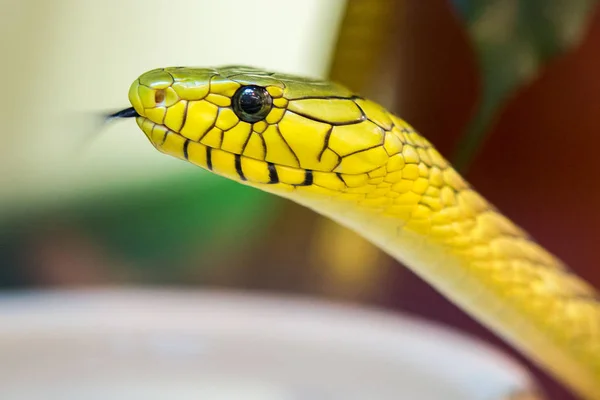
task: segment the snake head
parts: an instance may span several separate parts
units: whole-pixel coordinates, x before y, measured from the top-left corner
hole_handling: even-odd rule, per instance
[[[130,86],[129,99],[137,114],[137,123],[154,146],[161,151],[235,180],[254,185],[276,185],[292,189],[302,186],[317,186],[331,190],[338,190],[346,186],[345,180],[366,182],[370,174],[378,174],[402,148],[402,138],[393,131],[395,124],[390,115],[378,105],[356,95],[344,87],[334,83],[278,73],[272,73],[249,67],[232,66],[219,68],[199,68],[177,67],[156,69],[143,74]],[[404,161],[398,158],[396,165]]]

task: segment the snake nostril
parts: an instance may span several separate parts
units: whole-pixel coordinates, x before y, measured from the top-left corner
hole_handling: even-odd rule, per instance
[[[155,91],[155,96],[154,94],[155,99],[155,103],[158,104],[162,103],[165,99],[165,90],[163,89],[159,89]]]

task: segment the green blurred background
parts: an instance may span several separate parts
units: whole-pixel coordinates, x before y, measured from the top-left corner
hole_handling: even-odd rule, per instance
[[[0,288],[5,290],[116,285],[215,287],[307,294],[411,312],[471,332],[510,352],[506,346],[400,265],[352,233],[296,205],[221,178],[156,152],[130,120],[98,130],[97,115],[127,105],[127,86],[142,72],[159,66],[246,64],[287,72],[335,79],[383,104],[411,123],[460,168],[479,191],[593,284],[600,286],[596,245],[600,236],[600,189],[595,181],[600,174],[597,154],[600,143],[600,11],[595,0],[452,0],[208,1],[144,1],[2,0],[0,49],[5,58],[0,66],[4,95],[0,100],[2,122],[0,156]],[[541,373],[537,374],[551,399],[569,399],[569,394]]]

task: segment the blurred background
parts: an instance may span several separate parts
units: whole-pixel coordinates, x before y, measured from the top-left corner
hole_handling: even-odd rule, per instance
[[[1,76],[5,96],[0,98],[1,136],[0,163],[0,288],[4,290],[122,286],[149,286],[177,288],[223,288],[274,293],[293,293],[407,312],[459,328],[519,356],[403,267],[352,233],[292,203],[234,183],[156,152],[131,120],[100,127],[98,115],[127,106],[128,85],[143,72],[160,66],[246,64],[280,71],[334,79],[387,106],[432,141],[485,196],[595,286],[600,286],[597,244],[600,237],[600,189],[595,181],[600,174],[597,153],[600,146],[600,6],[593,0],[336,0],[276,1],[122,0],[84,1],[0,0]],[[566,391],[522,359],[533,370],[551,399],[571,399]]]

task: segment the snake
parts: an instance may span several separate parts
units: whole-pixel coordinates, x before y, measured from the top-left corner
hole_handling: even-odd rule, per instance
[[[131,85],[127,96],[132,106],[111,114],[110,118],[135,118],[138,126],[158,151],[235,181],[296,202],[356,232],[418,275],[436,290],[541,368],[584,399],[600,400],[600,297],[597,291],[475,190],[430,143],[409,124],[380,105],[336,82],[237,65],[217,67],[169,67],[153,69],[142,74]]]

